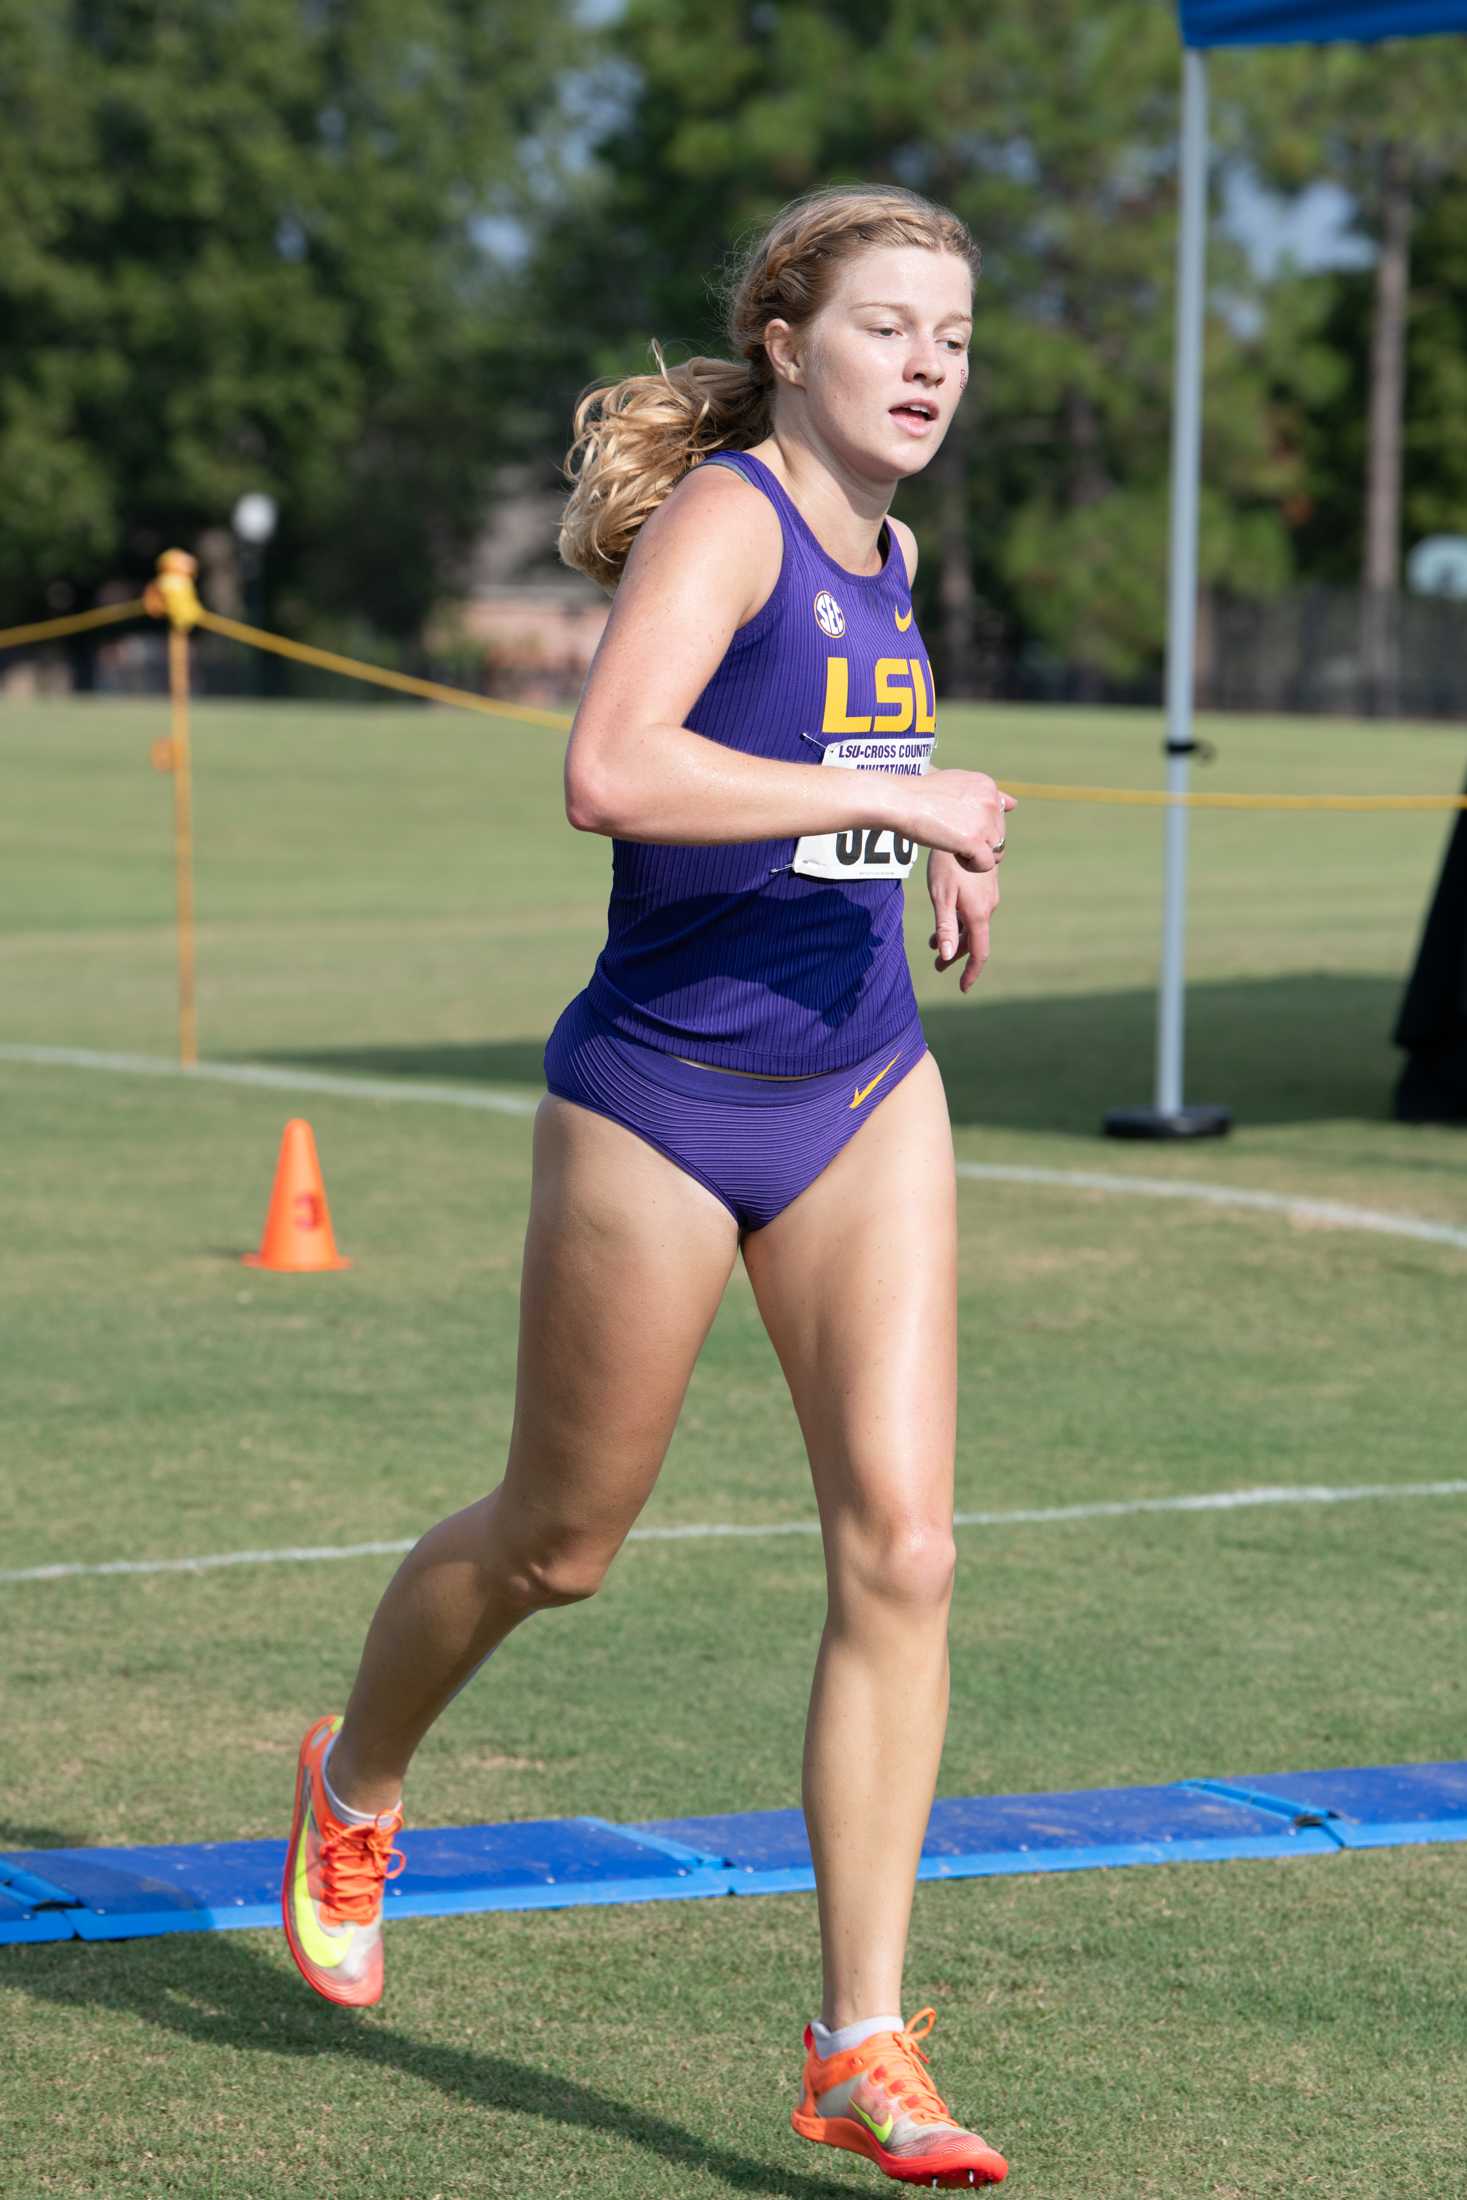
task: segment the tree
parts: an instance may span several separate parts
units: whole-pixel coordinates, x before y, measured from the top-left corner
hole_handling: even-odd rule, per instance
[[[1364,376],[1364,519],[1359,571],[1365,684],[1371,710],[1389,716],[1397,708],[1396,609],[1400,586],[1412,237],[1418,213],[1467,151],[1467,41],[1459,37],[1404,40],[1367,48],[1341,46],[1269,55],[1267,71],[1255,65],[1249,76],[1256,98],[1237,135],[1268,179],[1291,188],[1326,171],[1353,194],[1361,225],[1376,245],[1369,325],[1368,369]]]
[[[412,630],[482,513],[490,467],[514,436],[495,383],[515,384],[514,283],[485,247],[483,221],[521,203],[520,149],[528,133],[553,128],[555,76],[574,54],[570,0],[526,10],[504,0],[218,0],[80,0],[51,10],[0,0],[0,414],[0,589],[19,618],[59,579],[87,588],[119,572],[140,580],[165,542],[223,522],[242,490],[272,491],[283,520],[271,557],[278,598],[303,620],[319,608],[403,634]]]
[[[1423,203],[1412,225],[1410,307],[1405,330],[1404,384],[1407,397],[1403,425],[1400,506],[1404,544],[1438,532],[1461,533],[1467,525],[1467,182],[1452,179]],[[1359,582],[1365,556],[1372,347],[1376,278],[1375,269],[1305,278],[1327,301],[1319,336],[1337,364],[1334,378],[1308,416],[1305,438],[1306,483],[1297,538],[1301,560],[1314,575],[1345,585]]]

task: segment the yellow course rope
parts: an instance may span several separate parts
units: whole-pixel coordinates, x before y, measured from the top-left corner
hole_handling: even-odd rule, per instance
[[[467,691],[365,663],[242,624],[199,607],[197,625],[255,648],[317,667],[428,699],[487,714],[564,730],[572,723],[568,716],[527,705],[505,704]]]
[[[140,616],[146,607],[140,598],[88,611],[0,631],[0,648],[56,638]]]
[[[1264,795],[1194,792],[1176,794],[1166,791],[1024,783],[1003,779],[1004,790],[1021,799],[1161,808],[1182,807],[1219,810],[1376,812],[1383,811],[1459,811],[1467,809],[1467,796],[1413,795]]]
[[[1005,781],[1006,790],[1022,800],[1132,807],[1269,812],[1314,811],[1353,812],[1459,812],[1467,810],[1467,795],[1258,795],[1243,793],[1185,792]],[[565,732],[572,722],[569,715],[526,704],[502,702],[455,687],[377,666],[268,632],[209,611],[198,602],[190,580],[181,625],[196,625],[247,646],[357,680],[477,713]],[[0,632],[0,648],[55,638],[166,609],[161,595],[156,602],[149,597]],[[165,553],[161,565],[179,553]]]

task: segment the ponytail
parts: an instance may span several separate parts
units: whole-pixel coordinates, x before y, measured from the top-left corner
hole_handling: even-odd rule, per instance
[[[562,562],[614,590],[640,526],[680,481],[713,450],[750,448],[770,432],[772,376],[761,348],[759,360],[739,363],[698,356],[670,367],[654,341],[655,370],[583,393],[574,413],[574,439],[563,469],[573,485],[558,538]]]

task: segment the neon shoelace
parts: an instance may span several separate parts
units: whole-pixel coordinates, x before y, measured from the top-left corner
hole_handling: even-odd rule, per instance
[[[917,2043],[932,2033],[936,2020],[936,2010],[928,2006],[910,2019],[900,2034],[889,2035],[900,2057],[899,2066],[890,2069],[885,2059],[869,2072],[871,2081],[884,2085],[891,2103],[918,2122],[951,2124],[952,2118],[927,2071],[928,2057]]]
[[[392,1813],[377,1822],[363,1826],[347,1826],[332,1822],[321,1829],[319,1861],[323,1906],[342,1921],[364,1925],[374,1920],[385,1882],[399,1876],[406,1864],[405,1854],[392,1843],[402,1824],[401,1813]]]

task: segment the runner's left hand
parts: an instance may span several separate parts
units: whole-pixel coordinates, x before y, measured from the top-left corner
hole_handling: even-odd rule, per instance
[[[960,992],[966,994],[976,982],[989,956],[989,923],[1000,899],[997,869],[977,874],[967,869],[951,854],[933,850],[928,857],[927,879],[935,923],[928,945],[936,951],[935,969],[942,974],[966,954],[967,960],[959,981]]]

